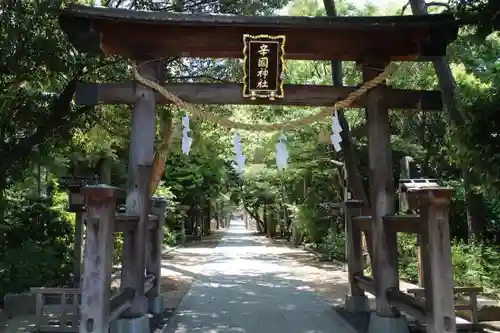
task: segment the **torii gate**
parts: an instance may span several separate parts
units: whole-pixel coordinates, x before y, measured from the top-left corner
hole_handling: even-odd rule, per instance
[[[257,17],[131,11],[119,9],[74,6],[60,12],[60,23],[72,43],[79,51],[96,55],[119,55],[138,62],[140,75],[152,81],[158,81],[162,76],[161,59],[169,57],[242,58],[242,35],[247,34],[286,35],[286,59],[356,61],[363,73],[363,80],[368,81],[375,77],[392,61],[424,61],[445,55],[447,45],[457,37],[458,25],[451,15],[365,17]],[[395,212],[395,187],[393,183],[392,162],[389,135],[389,109],[403,109],[415,111],[440,111],[442,107],[441,94],[437,91],[419,91],[394,89],[384,85],[373,89],[356,101],[351,107],[366,108],[368,135],[372,215],[352,224],[356,231],[351,234],[349,263],[351,280],[350,308],[355,311],[364,311],[365,298],[363,290],[369,290],[376,294],[376,310],[370,318],[370,333],[407,331],[397,308],[407,311],[401,302],[412,302],[429,325],[428,330],[435,333],[455,332],[453,301],[453,287],[446,208],[449,199],[440,188],[419,194],[423,201],[432,204],[417,221],[430,227],[431,236],[429,241],[433,267],[429,273],[430,285],[426,305],[390,297],[400,293],[396,253],[396,233],[399,225],[407,229],[416,223],[416,218],[394,220],[390,218]],[[125,239],[124,249],[127,253],[123,266],[125,272],[121,289],[134,288],[137,292],[131,306],[121,320],[130,328],[148,313],[141,286],[144,273],[144,248],[149,208],[146,188],[153,161],[157,103],[170,103],[165,98],[143,84],[125,83],[80,83],[77,90],[76,102],[80,104],[133,104],[131,144],[127,201],[128,213],[141,215],[135,235]],[[300,85],[284,85],[284,99],[253,99],[242,97],[242,83],[222,84],[167,84],[160,82],[170,91],[189,103],[198,104],[263,104],[309,106],[329,106],[353,93],[358,87]],[[372,235],[374,247],[374,279],[364,277],[358,263],[358,232],[361,228]],[[80,332],[104,332],[109,321],[107,308],[96,314],[90,310],[101,305],[90,302],[81,305],[81,318],[102,323],[102,327],[91,327],[82,323]],[[86,266],[84,279],[90,279],[94,267]],[[92,292],[84,286],[82,294]],[[439,221],[434,218],[437,210],[440,215]],[[431,252],[440,247],[440,252]]]

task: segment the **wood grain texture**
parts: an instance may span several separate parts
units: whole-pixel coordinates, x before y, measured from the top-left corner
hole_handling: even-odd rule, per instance
[[[422,255],[424,270],[424,275],[425,295],[427,308],[428,324],[427,329],[429,333],[452,333],[456,332],[456,323],[455,304],[453,283],[451,244],[450,235],[448,210],[449,212],[449,202],[454,191],[447,188],[435,188],[433,189],[425,189],[419,190],[421,215],[425,230],[421,238]]]
[[[119,55],[131,58],[150,57],[155,58],[172,56],[222,58],[242,58],[242,35],[248,34],[286,35],[286,58],[308,60],[346,60],[357,61],[368,53],[375,53],[387,56],[389,60],[402,61],[412,60],[417,56],[443,56],[446,52],[446,46],[457,37],[458,24],[452,15],[434,15],[426,17],[398,16],[374,17],[291,17],[216,15],[134,11],[120,9],[71,6],[60,13],[59,20],[61,26],[68,36],[72,44],[80,51],[95,54]]]
[[[185,101],[193,104],[240,105],[263,104],[293,106],[331,106],[339,100],[345,99],[348,95],[357,89],[357,87],[338,87],[322,85],[285,85],[285,98],[272,101],[265,99],[251,100],[242,96],[242,84],[223,84],[217,83],[213,84],[201,83],[179,83],[165,85],[165,88]],[[134,86],[133,82],[112,84],[108,83],[89,83],[79,82],[76,90],[75,103],[84,105],[107,104],[131,104],[135,103]],[[385,86],[378,91],[383,97],[382,106],[391,109],[423,110],[428,111],[442,111],[441,91],[424,91],[393,89]],[[363,108],[367,107],[367,96],[363,96],[354,103],[353,107]],[[161,94],[155,93],[155,103],[164,104],[170,103]]]
[[[94,189],[86,193],[102,198],[108,198],[104,201],[94,200],[88,200],[87,221],[84,262],[84,273],[82,289],[82,298],[80,312],[80,333],[107,332],[109,327],[109,319],[111,288],[111,276],[113,241],[113,234],[116,204],[115,199],[108,197],[109,191],[105,189]]]
[[[368,93],[368,106],[366,110],[367,120],[369,173],[372,219],[372,232],[374,251],[373,267],[376,295],[376,312],[378,316],[387,317],[393,317],[397,315],[387,299],[386,290],[392,287],[399,288],[399,282],[397,266],[397,252],[396,233],[388,231],[384,222],[384,216],[395,214],[395,189],[393,175],[392,151],[390,142],[389,121],[388,109],[379,102],[384,99],[377,87]],[[378,75],[379,69],[385,67],[385,63],[380,60],[374,59],[370,62],[365,63],[363,70],[363,80],[367,81]]]

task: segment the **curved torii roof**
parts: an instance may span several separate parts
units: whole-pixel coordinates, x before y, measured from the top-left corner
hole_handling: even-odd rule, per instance
[[[420,16],[346,17],[241,16],[137,11],[100,7],[72,6],[60,12],[60,24],[74,46],[81,51],[92,54],[120,55],[131,58],[155,58],[172,56],[218,58],[241,58],[243,47],[242,35],[248,34],[286,35],[286,58],[291,59],[316,60],[345,60],[357,61],[367,57],[379,57],[386,60],[401,61],[445,55],[447,45],[457,38],[458,23],[452,15],[443,14]]]

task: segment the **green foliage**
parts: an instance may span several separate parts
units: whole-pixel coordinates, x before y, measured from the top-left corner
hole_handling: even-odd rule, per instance
[[[72,247],[74,231],[71,222],[59,211],[42,200],[20,197],[11,192],[6,201],[4,222],[2,226],[2,241],[0,247],[0,260],[1,264],[0,277],[0,295],[10,292],[21,292],[30,287],[43,285],[50,286],[66,285],[70,280]]]
[[[319,246],[320,250],[323,249],[322,252],[326,253],[329,259],[333,259],[339,261],[346,261],[346,245],[345,230],[336,230],[337,228],[329,228],[327,235]]]
[[[32,285],[66,285],[70,276],[73,215],[65,212],[66,194],[55,191],[52,206],[38,198],[56,178],[67,173],[96,174],[104,157],[110,161],[113,185],[122,186],[126,183],[131,109],[127,106],[98,106],[92,110],[77,108],[72,102],[75,76],[93,82],[121,82],[129,79],[127,62],[122,59],[90,58],[75,51],[59,28],[54,11],[67,1],[9,1],[0,5],[0,147],[3,156],[0,162],[0,242],[1,269],[0,293],[21,291]],[[343,161],[343,153],[335,153],[330,145],[318,139],[318,135],[330,132],[328,120],[286,133],[290,158],[288,170],[276,171],[274,149],[276,134],[250,133],[242,131],[242,143],[248,165],[243,175],[237,175],[232,166],[232,133],[210,123],[198,121],[192,123],[193,149],[188,156],[181,154],[177,129],[184,110],[161,106],[159,114],[169,109],[173,115],[174,133],[163,177],[155,195],[168,198],[164,243],[169,246],[177,244],[182,224],[188,225],[195,217],[195,208],[206,211],[210,207],[223,217],[229,214],[236,204],[243,206],[264,226],[278,224],[297,231],[297,238],[312,243],[333,258],[342,259],[345,252],[344,221],[325,208],[325,204],[339,202],[343,199],[342,172],[332,161]],[[456,195],[450,208],[450,215],[456,280],[460,285],[481,284],[492,290],[499,289],[497,247],[500,243],[500,203],[498,199],[500,168],[498,129],[499,125],[500,39],[496,33],[479,42],[471,28],[462,28],[458,39],[449,49],[449,57],[458,87],[457,94],[465,125],[457,129],[445,113],[391,111],[390,117],[395,175],[399,175],[398,159],[409,154],[421,165],[424,176],[435,177],[456,189]],[[201,1],[195,0],[154,2],[147,0],[128,1],[110,0],[102,2],[104,6],[141,9],[257,15],[271,14],[289,4],[284,10],[295,15],[325,15],[324,8],[316,1]],[[171,59],[165,64],[171,82],[198,82],[241,81],[241,65],[237,60],[191,59]],[[204,106],[208,111],[250,123],[274,122],[279,123],[317,112],[316,108],[254,106]],[[403,63],[401,69],[388,80],[392,87],[404,89],[437,89],[438,81],[431,63]],[[299,84],[332,84],[331,62],[287,61],[285,82]],[[351,130],[363,183],[367,185],[368,163],[365,118],[362,112],[349,109],[346,113]],[[482,239],[466,244],[471,232],[467,219],[474,207],[468,199],[470,192],[484,195],[488,222]],[[415,238],[402,234],[398,240],[401,275],[412,281],[416,279],[416,255]],[[394,14],[397,8],[376,8],[372,5],[361,7],[348,0],[335,2],[340,15],[363,15]],[[481,7],[480,1],[459,1],[458,12],[492,14],[491,2]],[[361,77],[354,63],[344,63],[344,85],[358,85]],[[461,169],[466,164],[479,177],[473,186],[466,186]],[[122,238],[116,236],[114,262],[118,264],[121,254]],[[483,23],[489,34],[496,22]]]
[[[470,28],[462,28],[458,40],[450,46],[449,58],[458,87],[457,94],[460,110],[465,119],[465,124],[457,128],[446,113],[432,113],[392,111],[390,115],[395,179],[400,172],[398,162],[401,157],[409,155],[421,166],[423,176],[436,178],[455,189],[456,193],[450,208],[450,228],[454,239],[453,247],[455,278],[458,285],[483,285],[492,290],[500,290],[500,285],[493,276],[499,276],[498,271],[494,266],[497,259],[497,247],[500,243],[498,187],[499,176],[497,113],[500,106],[499,83],[499,34],[492,34],[483,40],[478,40]],[[264,147],[264,157],[254,158],[254,163],[245,174],[242,198],[245,205],[255,211],[262,211],[264,204],[279,204],[289,207],[291,222],[297,232],[297,239],[313,243],[315,247],[334,257],[342,257],[343,250],[338,249],[343,244],[342,221],[333,219],[334,227],[327,221],[321,221],[325,213],[320,206],[326,202],[337,202],[341,200],[341,189],[337,169],[322,160],[329,159],[343,159],[317,143],[318,132],[328,127],[318,124],[309,128],[288,133],[290,160],[289,168],[284,172],[274,172],[273,137],[261,137],[247,140],[259,142],[252,148]],[[394,87],[405,89],[438,89],[438,81],[431,63],[403,63],[400,70],[390,78],[390,84]],[[330,62],[288,61],[286,81],[290,83],[331,84]],[[416,238],[409,235],[399,235],[398,242],[401,276],[411,281],[417,281]],[[355,148],[364,178],[368,174],[365,119],[360,112],[348,110],[347,115],[354,141],[358,143]],[[300,117],[312,113],[314,109],[281,108],[271,114],[268,109],[253,106],[247,110],[263,121],[281,121]],[[487,225],[479,240],[472,241],[471,229],[477,218],[477,202],[471,201],[471,194],[485,199]],[[307,0],[296,0],[290,7],[290,13],[301,15],[324,15],[324,9]],[[359,72],[349,63],[344,63],[344,83],[350,85],[359,83]],[[471,185],[466,184],[462,176],[464,165],[479,178]],[[339,12],[351,15],[356,12],[347,1],[337,2]],[[481,1],[466,1],[467,10],[485,10],[476,6]],[[371,7],[357,10],[364,15],[378,14]],[[246,113],[241,109],[238,115]],[[251,158],[257,155],[250,153]]]
[[[67,197],[65,193],[54,192],[52,205],[41,199],[50,185],[61,175],[74,174],[87,176],[100,173],[99,166],[104,158],[110,162],[113,185],[123,186],[126,180],[126,168],[129,148],[130,106],[100,106],[93,108],[77,108],[72,101],[77,79],[93,82],[121,82],[129,78],[127,62],[121,59],[91,57],[78,53],[70,44],[58,25],[57,10],[71,2],[90,3],[86,0],[64,1],[36,1],[8,1],[0,4],[0,74],[0,148],[2,152],[0,186],[0,293],[25,291],[29,286],[66,286],[70,279],[74,215],[65,212]],[[230,190],[240,186],[228,161],[230,134],[222,132],[212,124],[194,124],[195,142],[192,154],[186,157],[179,154],[178,138],[174,138],[172,153],[168,160],[163,184],[155,194],[168,198],[165,244],[174,245],[178,240],[179,226],[187,218],[178,206],[207,205],[209,200],[218,198],[227,203],[226,194],[237,199],[237,193]],[[268,14],[287,3],[283,1],[246,1],[242,3],[218,1],[184,1],[182,11],[200,12],[204,11],[240,14]],[[230,79],[232,75],[239,75],[233,62],[223,63],[209,59],[193,61],[188,68],[181,58],[166,62],[167,72],[172,73],[172,80],[184,81],[176,76],[219,76],[223,79]],[[113,263],[118,264],[121,257],[122,238],[116,234]],[[149,0],[126,3],[135,8],[161,9]],[[215,112],[230,115],[230,108],[220,106]],[[117,1],[104,1],[103,5],[112,6],[118,5]],[[165,6],[175,9],[176,2],[164,2]]]
[[[483,38],[491,33],[500,29],[500,17],[499,19],[500,7],[498,1],[492,0],[452,0],[451,2],[454,6],[459,17],[464,18],[469,22],[472,22],[477,31],[478,36]]]
[[[487,245],[474,242],[467,244],[462,241],[456,241],[452,243],[453,273],[456,286],[483,286],[486,293],[498,296],[500,285],[498,262],[500,258],[499,250],[497,246],[493,247]],[[398,235],[399,272],[402,279],[416,283],[418,280],[416,236],[411,235]]]
[[[402,278],[407,280],[411,282],[418,282],[418,267],[417,256],[418,256],[416,244],[417,244],[417,239],[415,235],[411,234],[398,234],[398,253],[399,273]]]

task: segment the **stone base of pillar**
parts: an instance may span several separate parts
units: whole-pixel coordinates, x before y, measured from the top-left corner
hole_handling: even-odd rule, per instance
[[[369,312],[370,308],[368,299],[366,295],[360,296],[353,296],[349,294],[347,294],[345,298],[345,309],[350,312],[356,313],[363,312]]]
[[[110,326],[110,333],[139,333],[150,332],[150,320],[149,315],[145,315],[137,318],[120,318],[112,322]]]
[[[148,298],[148,312],[151,314],[156,315],[160,315],[163,313],[164,309],[164,300],[162,296],[157,296],[152,298]]]
[[[369,326],[368,333],[409,333],[409,328],[407,320],[404,316],[392,317],[385,317],[379,316],[376,312],[372,312],[370,316]]]

